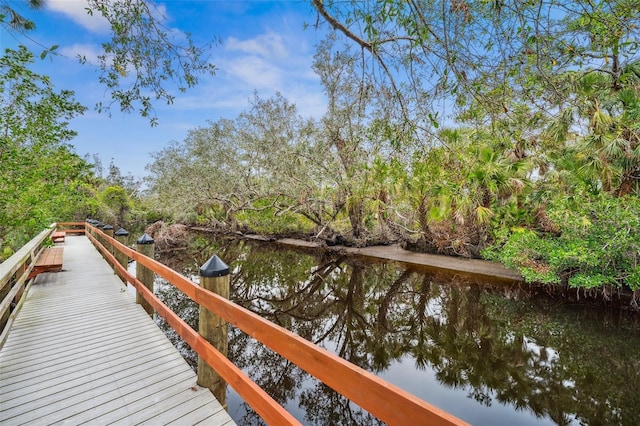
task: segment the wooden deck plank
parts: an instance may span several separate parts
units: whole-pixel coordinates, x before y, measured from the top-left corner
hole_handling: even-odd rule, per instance
[[[58,348],[68,348],[72,343],[83,344],[89,344],[93,342],[99,342],[103,339],[108,339],[112,336],[121,336],[124,331],[141,336],[150,333],[155,334],[152,329],[146,328],[132,329],[121,326],[122,320],[127,321],[136,317],[123,312],[120,318],[98,318],[86,321],[82,325],[76,328],[78,333],[86,333],[86,336],[78,337],[64,332],[60,330],[60,324],[51,325],[50,323],[37,326],[45,329],[32,334],[30,338],[28,333],[22,333],[18,335],[11,345],[5,346],[12,349],[11,357],[7,356],[6,360],[8,361],[14,358],[19,361],[30,353],[39,353],[42,348],[47,348],[51,356],[55,355]],[[91,332],[98,325],[103,326],[104,332],[99,335],[95,335]],[[31,344],[26,345],[27,341]]]
[[[133,363],[134,367],[143,364],[138,368],[144,368],[144,362],[157,357],[166,357],[171,355],[171,348],[164,348],[151,354],[145,352],[145,346],[140,346],[138,351],[134,352],[125,350],[109,353],[110,357],[96,355],[88,357],[84,363],[80,361],[73,365],[61,365],[58,369],[36,376],[37,380],[26,373],[24,381],[19,376],[12,381],[8,380],[6,384],[0,390],[5,402],[24,393],[27,398],[38,393],[46,394],[51,391],[46,387],[51,386],[57,386],[56,391],[60,392],[62,386],[71,387],[76,385],[84,378],[91,380],[98,376],[111,374],[113,365],[117,365],[120,370],[128,369],[129,365],[121,366],[126,363]],[[111,355],[117,359],[111,359]]]
[[[196,423],[202,419],[203,413],[199,413],[198,410],[202,408],[207,408],[207,397],[205,393],[199,393],[194,396],[187,395],[186,402],[181,402],[169,408],[157,416],[150,417],[139,423],[139,424],[152,426],[158,424],[160,415],[165,417],[168,415],[172,416],[175,420],[179,420],[183,422],[188,418],[192,423]],[[221,406],[220,410],[223,410]]]
[[[73,422],[88,422],[102,424],[120,424],[124,423],[135,424],[140,423],[133,418],[141,411],[147,409],[162,412],[167,408],[165,405],[166,397],[171,397],[180,393],[183,387],[190,385],[195,386],[195,379],[186,371],[153,384],[155,392],[150,394],[148,390],[148,386],[138,389],[133,387],[114,400],[110,400],[96,406],[92,405],[91,409],[74,416],[67,419]],[[189,385],[184,385],[186,381]]]
[[[127,355],[136,354],[144,355],[145,346],[147,343],[154,344],[159,340],[158,336],[153,336],[147,339],[142,339],[134,335],[130,339],[121,341],[116,341],[104,346],[98,344],[93,347],[87,347],[81,344],[76,345],[68,348],[68,350],[57,354],[56,357],[39,363],[37,355],[33,357],[24,359],[31,362],[26,365],[12,369],[6,373],[6,380],[4,386],[0,388],[0,392],[6,392],[6,387],[14,382],[25,381],[38,377],[42,380],[46,380],[47,375],[52,374],[56,377],[64,373],[65,370],[70,371],[76,368],[92,368],[94,364],[99,364],[104,362],[104,351],[107,350],[113,355],[122,354],[123,361]],[[138,352],[134,352],[137,348]],[[8,364],[7,368],[11,368]]]
[[[195,374],[143,309],[135,303],[135,299],[84,236],[67,237],[65,243],[65,267],[62,273],[38,275],[23,307],[18,315],[5,344],[0,350],[0,417],[2,425],[63,423],[69,424],[114,422],[127,425],[140,423],[163,424],[176,421],[180,424],[234,424],[228,414],[207,390],[196,385]]]
[[[103,386],[99,389],[94,388],[85,393],[79,394],[71,400],[68,398],[59,404],[50,404],[39,410],[30,410],[13,419],[21,422],[30,423],[36,420],[51,423],[63,422],[74,424],[79,424],[86,421],[91,421],[102,412],[106,412],[123,407],[122,400],[123,392],[143,394],[147,394],[147,386],[157,384],[153,382],[149,383],[144,380],[140,380],[130,384],[129,388],[121,386],[114,386],[107,392],[101,392],[106,387]],[[192,374],[186,370],[169,379],[164,381],[166,385],[171,385],[179,382],[182,376]],[[123,423],[128,422],[128,419],[124,419]]]
[[[83,402],[87,399],[88,395],[82,391],[83,387],[88,388],[92,395],[101,395],[116,391],[119,396],[122,387],[128,386],[131,377],[135,377],[135,385],[143,388],[149,383],[156,383],[154,378],[150,379],[150,375],[147,371],[149,365],[151,366],[150,370],[155,371],[156,363],[150,364],[149,360],[143,360],[125,369],[106,368],[95,372],[89,372],[73,378],[62,378],[67,380],[44,389],[40,389],[3,402],[11,415],[16,416],[31,412],[35,408],[47,405],[46,401],[59,400],[56,405],[64,409],[65,417],[74,412],[74,406]],[[159,358],[163,365],[173,367],[165,373],[170,375],[190,372],[182,365],[178,365],[174,362],[167,362]],[[11,408],[16,408],[15,412],[10,412]],[[42,399],[46,403],[39,404]]]
[[[35,266],[49,266],[62,265],[63,251],[63,247],[49,247],[44,249],[36,261]]]
[[[52,317],[28,322],[30,329],[36,329],[32,333],[28,330],[15,330],[15,339],[6,345],[15,344],[22,347],[24,340],[56,338],[68,336],[63,327],[66,319],[73,322],[77,315],[67,319],[61,316],[56,317],[56,313],[50,313]],[[80,311],[87,316],[87,319],[77,326],[79,330],[85,330],[90,329],[97,324],[104,324],[104,327],[109,327],[115,325],[122,324],[137,314],[128,312],[123,310],[115,310],[107,314],[103,313],[98,309],[94,310],[88,309]],[[110,303],[118,302],[114,300]],[[46,309],[45,305],[42,309]]]
[[[205,405],[200,405],[188,414],[184,414],[183,417],[176,417],[174,421],[170,421],[166,424],[170,425],[174,425],[178,426],[183,423],[183,418],[189,417],[191,424],[200,424],[203,422],[216,422],[215,417],[221,415],[220,419],[219,424],[224,424],[224,417],[229,416],[222,407],[219,412],[212,415]],[[148,424],[151,426],[154,424],[151,420],[142,424]]]
[[[174,370],[177,366],[175,361],[167,363],[161,358],[157,358],[156,362],[145,362],[146,370],[134,369],[119,371],[111,375],[107,375],[87,381],[83,383],[74,384],[73,392],[67,392],[66,395],[60,392],[51,393],[34,401],[30,399],[23,403],[29,403],[29,412],[33,412],[42,408],[53,406],[59,410],[68,408],[70,404],[74,404],[73,409],[75,410],[83,400],[92,400],[97,397],[114,391],[106,386],[114,382],[122,387],[127,386],[133,383],[141,383],[144,378],[151,375],[160,379],[164,379],[167,375],[172,375]],[[7,407],[3,412],[3,416],[8,419],[25,412],[25,408],[18,405]]]
[[[16,347],[23,350],[18,351],[11,357],[7,357],[4,366],[8,368],[17,365],[28,368],[31,362],[38,362],[38,365],[43,367],[57,358],[66,354],[71,354],[78,349],[83,348],[87,351],[91,351],[95,348],[99,349],[104,345],[113,345],[124,344],[131,340],[155,337],[154,334],[147,330],[141,330],[133,331],[125,338],[119,339],[120,334],[114,330],[110,330],[101,338],[96,338],[84,340],[75,340],[71,338],[58,340],[54,338],[49,338],[45,340],[41,340],[34,344],[32,348]],[[42,350],[47,350],[49,357],[43,361],[41,355]],[[83,356],[82,352],[75,355],[78,356]]]

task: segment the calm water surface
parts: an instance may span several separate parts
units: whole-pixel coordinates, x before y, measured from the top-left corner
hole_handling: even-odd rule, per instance
[[[162,254],[159,260],[197,281],[199,267],[211,256],[216,254],[231,267],[231,300],[325,348],[465,421],[478,425],[544,425],[549,424],[640,425],[640,328],[636,316],[613,310],[564,304],[560,301],[532,296],[522,289],[463,276],[408,269],[392,262],[376,262],[333,255],[318,256],[263,243],[193,236],[188,250]],[[229,358],[305,425],[358,425],[381,424],[372,416],[237,329],[230,327]],[[198,314],[196,305],[166,283],[158,281],[156,293],[197,330]],[[261,424],[259,417],[229,388],[228,393],[229,412],[238,424]],[[198,364],[194,353],[158,320],[192,366]]]

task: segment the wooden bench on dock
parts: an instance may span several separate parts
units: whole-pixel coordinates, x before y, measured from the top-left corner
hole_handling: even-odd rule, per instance
[[[66,232],[62,231],[55,231],[57,232],[53,232],[51,236],[51,241],[55,243],[60,242],[65,242]]]
[[[41,273],[48,272],[57,272],[62,271],[63,255],[63,247],[51,247],[43,249],[28,277],[29,280]]]

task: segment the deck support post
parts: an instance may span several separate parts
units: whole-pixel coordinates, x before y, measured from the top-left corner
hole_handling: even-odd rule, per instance
[[[95,237],[95,235],[93,231],[94,221],[94,219],[86,219],[85,229],[85,233]],[[88,225],[88,226],[86,225],[87,223]]]
[[[128,235],[129,237],[129,232],[122,228],[121,228],[114,232],[114,236],[117,241],[124,245],[127,245]],[[128,266],[128,256],[119,250],[114,249],[114,255],[116,259],[122,267],[126,270]],[[125,288],[127,284],[127,280],[123,277],[121,277],[125,286]],[[114,273],[116,270],[114,267]]]
[[[104,241],[101,234],[97,233],[94,235],[100,244],[104,246]],[[103,228],[107,225],[101,222],[99,222],[94,226],[97,228],[101,231],[103,232]]]
[[[155,276],[154,272],[137,262],[136,265],[136,278],[144,284],[146,288],[150,290],[153,294],[154,288],[154,280]],[[145,233],[145,234],[136,241],[136,250],[140,253],[152,259],[154,258],[155,242],[150,236]],[[142,296],[138,291],[136,294],[136,303],[140,304],[152,318],[154,311],[152,307]]]
[[[227,322],[217,315],[200,305],[199,318],[199,333],[221,353],[226,357],[228,353],[228,329]],[[229,268],[224,262],[214,255],[200,268],[200,286],[225,298],[229,298],[230,279]],[[227,384],[217,372],[199,356],[197,371],[199,385],[210,389],[214,396],[223,407],[227,408],[226,397]]]
[[[103,227],[103,232],[108,236],[113,238],[114,236],[114,228],[112,225],[108,225],[108,224]],[[107,246],[108,251],[112,254],[114,249],[111,244],[108,244],[108,248]],[[104,242],[107,243],[107,241]]]

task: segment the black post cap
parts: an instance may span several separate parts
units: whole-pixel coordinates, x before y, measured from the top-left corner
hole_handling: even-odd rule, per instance
[[[218,256],[214,255],[206,262],[201,266],[200,271],[200,277],[216,277],[225,276],[229,274],[229,268]]]
[[[111,225],[108,224],[104,226],[103,229],[104,230],[112,230],[115,228]]]
[[[153,244],[155,243],[154,239],[149,236],[148,234],[144,233],[137,241],[136,243],[139,244]]]
[[[122,228],[121,228],[116,231],[115,231],[114,235],[117,236],[128,236],[129,234],[129,232]]]
[[[102,228],[101,229],[105,227],[107,225],[101,222],[98,222],[94,225],[98,228]]]

